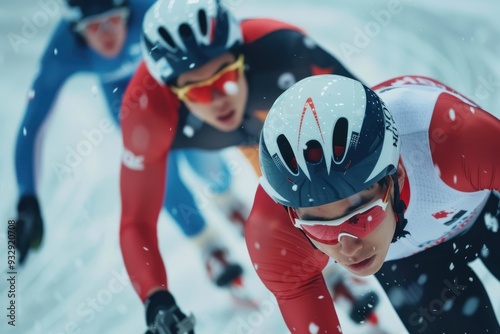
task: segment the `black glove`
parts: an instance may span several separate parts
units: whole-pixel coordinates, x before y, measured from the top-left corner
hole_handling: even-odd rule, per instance
[[[154,293],[145,300],[146,314],[146,321],[148,325],[148,330],[145,334],[194,334],[194,330],[195,320],[193,315],[186,316],[178,307],[172,295],[167,291],[159,291]]]
[[[33,195],[25,195],[20,198],[17,209],[18,213],[15,226],[16,237],[15,244],[19,254],[18,258],[19,264],[23,264],[30,249],[38,249],[41,243],[43,236],[43,223],[37,198]]]

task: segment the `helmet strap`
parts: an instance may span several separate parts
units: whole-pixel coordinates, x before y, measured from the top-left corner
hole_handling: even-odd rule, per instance
[[[404,212],[407,207],[403,200],[401,200],[398,180],[397,173],[395,173],[390,176],[393,178],[394,190],[394,210],[397,219],[396,224],[396,228],[391,242],[393,243],[397,241],[401,238],[405,237],[410,234],[409,232],[404,230],[407,224],[407,220],[404,216]]]

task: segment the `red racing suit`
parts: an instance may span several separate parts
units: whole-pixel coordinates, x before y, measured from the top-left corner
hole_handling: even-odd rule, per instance
[[[408,76],[387,81],[374,88],[394,116],[402,143],[401,157],[406,171],[407,178],[401,191],[401,198],[407,205],[405,216],[409,222],[405,229],[411,234],[391,244],[386,260],[405,258],[451,239],[469,229],[474,223],[492,190],[500,190],[500,120],[483,110],[474,103],[441,83],[428,78]],[[294,227],[285,209],[271,199],[259,185],[245,232],[246,241],[253,265],[264,284],[276,297],[285,322],[292,333],[309,333],[311,328],[318,328],[317,333],[341,333],[333,303],[322,276],[322,271],[328,261],[328,257],[314,247],[302,232]]]
[[[244,41],[242,51],[245,56],[245,72],[249,93],[243,122],[239,128],[231,132],[222,132],[196,119],[167,86],[157,83],[143,62],[139,67],[125,93],[122,106],[122,131],[124,150],[121,172],[121,189],[122,209],[120,231],[120,244],[126,268],[139,297],[144,301],[153,289],[168,288],[166,273],[158,246],[157,221],[163,201],[167,158],[171,150],[182,148],[220,149],[233,146],[253,146],[257,144],[264,117],[274,101],[280,94],[294,83],[305,77],[317,74],[332,73],[353,77],[336,59],[312,41],[301,29],[282,22],[268,19],[252,19],[241,22]]]

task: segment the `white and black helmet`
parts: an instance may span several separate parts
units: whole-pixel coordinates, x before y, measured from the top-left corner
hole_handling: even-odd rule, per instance
[[[260,141],[260,161],[262,173],[261,184],[269,195],[277,202],[290,207],[306,207],[317,206],[341,200],[363,190],[388,175],[395,173],[398,163],[401,145],[393,117],[380,98],[370,89],[355,80],[337,75],[321,75],[302,79],[287,90],[275,101],[264,123]]]
[[[239,23],[233,15],[217,0],[159,0],[149,8],[144,17],[143,24],[142,44],[143,54],[148,68],[152,75],[161,83],[170,83],[182,73],[202,66],[211,60],[227,52],[234,52],[242,43],[242,36]]]

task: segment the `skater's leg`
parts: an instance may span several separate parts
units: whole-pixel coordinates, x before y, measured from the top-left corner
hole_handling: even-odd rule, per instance
[[[469,244],[469,248],[474,245],[474,253],[469,255],[472,260],[476,253],[491,273],[497,280],[500,280],[500,241],[499,237],[500,209],[500,192],[493,192],[488,200],[487,204],[469,232],[464,235],[464,249]]]
[[[250,210],[250,205],[246,205],[240,198],[233,193],[231,186],[233,179],[232,171],[228,163],[220,151],[192,150],[183,150],[187,162],[200,179],[203,185],[199,204],[203,206],[207,205],[218,208],[224,216],[228,218],[240,231],[243,235],[244,226]]]
[[[199,248],[209,276],[212,281],[218,286],[225,286],[233,280],[240,277],[242,273],[241,266],[230,259],[228,252],[218,233],[211,227],[207,225],[204,217],[191,191],[183,180],[181,175],[179,166],[181,158],[186,152],[180,151],[174,151],[169,154],[167,185],[164,203],[165,207],[184,234],[187,237]],[[199,158],[194,151],[190,151],[191,157],[197,156]]]
[[[192,193],[183,180],[180,174],[179,163],[183,153],[177,150],[170,152],[168,163],[168,172],[166,188],[166,195],[164,201],[164,205],[167,211],[175,221],[186,237],[193,237],[201,233],[205,227],[205,220],[199,209]]]
[[[187,149],[182,151],[185,158],[188,164],[197,175],[203,182],[204,189],[208,196],[215,195],[228,191],[231,185],[232,179],[232,175],[228,165],[220,151],[215,151]]]
[[[463,254],[455,253],[457,247],[452,240],[410,257],[399,260],[386,262],[376,276],[387,293],[390,300],[404,325],[410,333],[477,333],[481,332],[497,333],[498,325],[491,303],[481,282],[474,272],[468,266]]]

